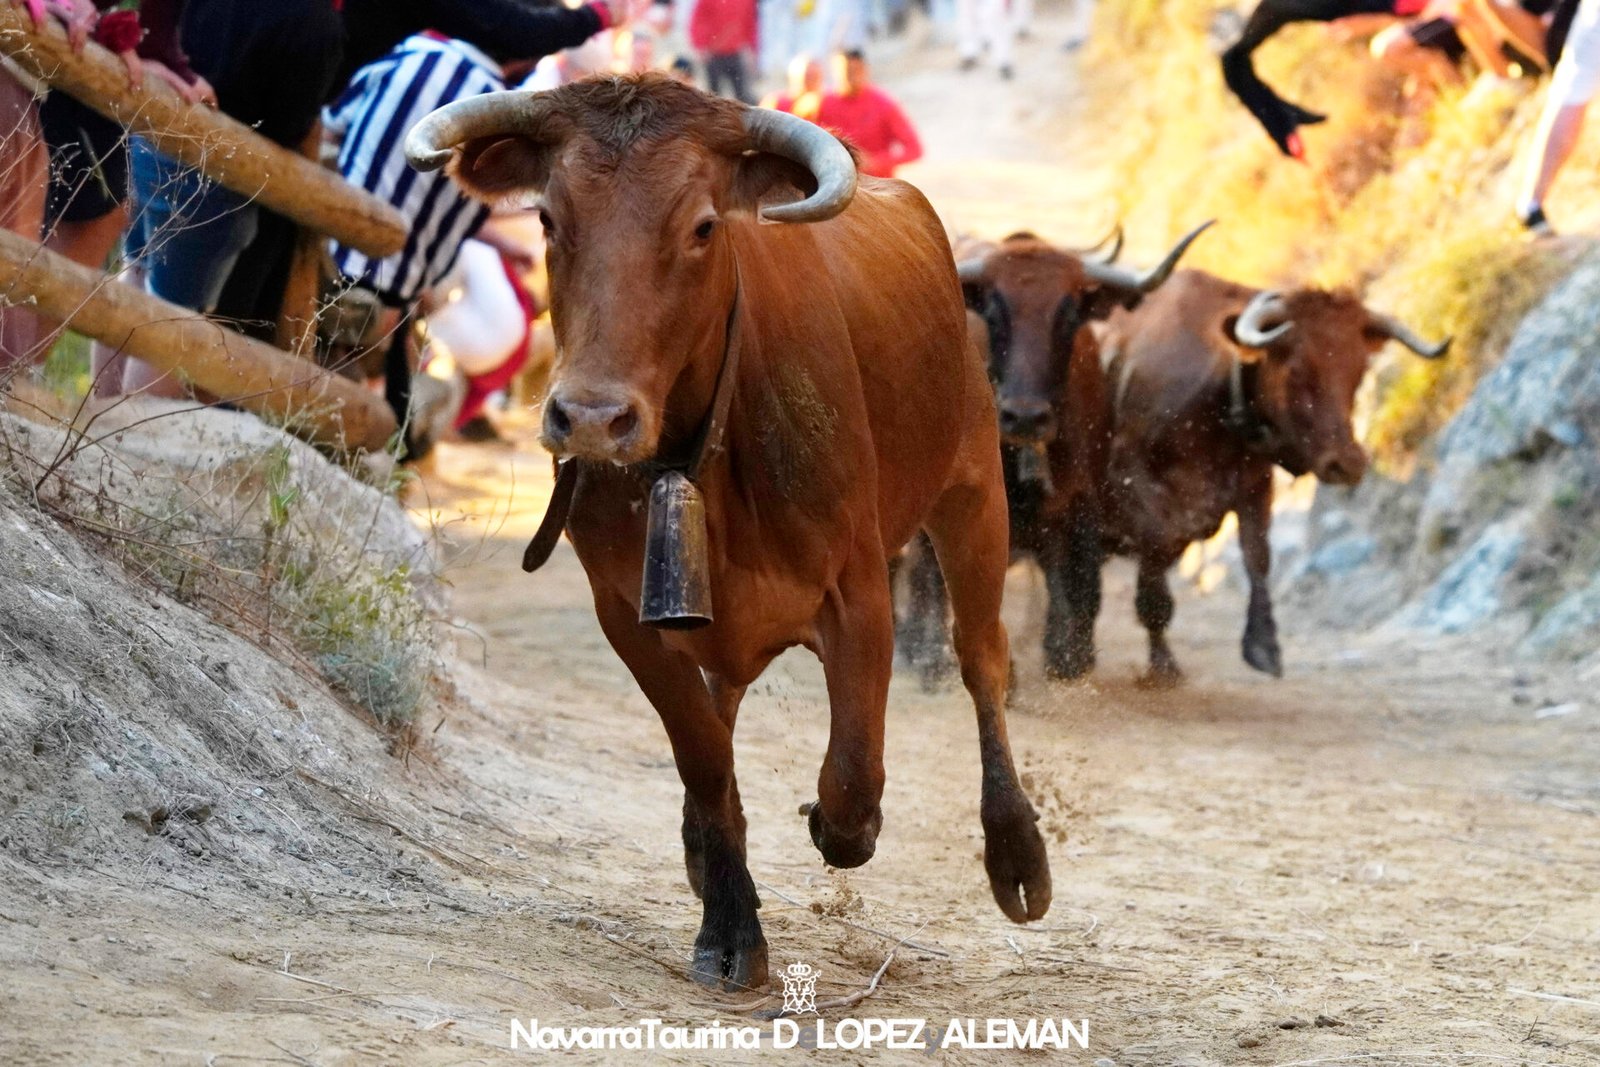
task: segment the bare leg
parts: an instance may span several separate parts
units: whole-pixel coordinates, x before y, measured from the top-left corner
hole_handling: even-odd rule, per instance
[[[696,664],[686,656],[665,649],[656,634],[641,627],[632,608],[622,598],[596,590],[596,611],[606,636],[660,716],[671,743],[679,774],[695,813],[698,862],[686,856],[686,865],[701,867],[702,924],[695,942],[692,975],[699,983],[731,990],[763,987],[768,981],[767,947],[756,912],[760,902],[746,864],[745,824],[734,778],[731,709],[737,702],[730,690],[721,691],[725,721]]]
[[[1010,671],[1009,641],[999,615],[1009,552],[1009,526],[997,451],[977,450],[993,456],[992,469],[980,471],[969,482],[946,491],[927,524],[948,586],[954,617],[954,643],[964,683],[974,701],[978,727],[982,775],[981,819],[985,836],[985,863],[994,897],[1006,916],[1019,923],[1043,917],[1049,906],[1052,890],[1048,859],[1035,812],[1018,782],[1006,730],[1005,703]]]
[[[46,246],[83,266],[98,270],[104,269],[112,249],[127,226],[128,218],[126,207],[120,205],[98,218],[81,222],[59,221],[46,240]],[[98,396],[110,396],[120,394],[126,361],[125,354],[93,341],[91,348],[91,391]],[[63,327],[57,324],[51,338],[52,343]],[[131,284],[140,284],[141,280],[124,279]]]
[[[1533,148],[1525,174],[1519,209],[1538,208],[1542,205],[1557,175],[1575,148],[1583,127],[1587,104],[1561,106],[1552,101],[1544,109],[1534,137]]]
[[[1282,677],[1281,653],[1268,585],[1271,557],[1269,538],[1272,502],[1271,468],[1264,468],[1246,480],[1235,508],[1238,517],[1240,545],[1250,586],[1250,598],[1242,646],[1243,659],[1253,668],[1276,677]]]
[[[0,162],[0,226],[32,241],[40,240],[43,223],[49,160],[39,125],[36,105],[31,92],[21,86],[10,73],[0,69],[0,142],[6,146],[6,158]],[[26,365],[42,357],[40,342],[42,326],[34,312],[22,306],[0,307],[0,374],[16,365]]]

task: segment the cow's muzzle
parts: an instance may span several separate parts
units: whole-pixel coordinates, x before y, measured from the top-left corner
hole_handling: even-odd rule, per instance
[[[1368,465],[1367,456],[1357,449],[1326,452],[1318,458],[1312,468],[1319,480],[1328,484],[1342,486],[1353,486],[1359,484],[1363,478]]]
[[[1047,402],[1023,398],[1003,398],[999,404],[999,429],[1006,443],[1019,446],[1046,444],[1054,440],[1057,430],[1056,420],[1052,407]]]
[[[568,392],[558,387],[546,401],[543,420],[542,444],[557,457],[628,463],[639,460],[644,430],[639,404],[632,397]]]

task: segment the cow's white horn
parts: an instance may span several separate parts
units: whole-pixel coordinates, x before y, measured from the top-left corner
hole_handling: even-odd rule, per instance
[[[786,158],[808,169],[816,181],[816,191],[802,201],[765,207],[761,214],[768,220],[784,222],[807,222],[824,221],[838,215],[848,206],[856,191],[858,175],[852,155],[837,138],[819,126],[793,115],[764,108],[749,108],[743,113],[744,128],[752,148]]]
[[[1437,359],[1445,355],[1454,339],[1449,336],[1433,345],[1422,340],[1420,336],[1394,317],[1379,313],[1370,312],[1374,324],[1388,336],[1405,346],[1419,356],[1426,359]]]
[[[1235,340],[1242,345],[1253,348],[1264,348],[1286,335],[1293,327],[1293,322],[1288,317],[1288,310],[1280,292],[1273,290],[1263,290],[1255,295],[1247,304],[1236,321],[1233,332]],[[1269,327],[1268,322],[1277,322]]]

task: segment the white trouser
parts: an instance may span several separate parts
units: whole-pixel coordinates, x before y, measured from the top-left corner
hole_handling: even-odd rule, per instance
[[[1600,0],[1580,0],[1560,58],[1552,75],[1549,91],[1551,101],[1563,106],[1576,106],[1590,103],[1600,85]]]
[[[983,48],[987,47],[996,66],[1007,67],[1012,63],[1016,26],[1009,0],[956,0],[956,30],[959,55],[964,60],[977,59]]]
[[[470,240],[464,243],[456,265],[435,290],[444,302],[426,318],[429,334],[443,343],[463,372],[474,377],[497,369],[513,356],[525,337],[527,324],[521,303],[506,274],[499,253],[481,241]]]

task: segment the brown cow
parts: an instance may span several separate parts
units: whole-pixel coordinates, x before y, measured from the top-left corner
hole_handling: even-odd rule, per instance
[[[1164,281],[1192,242],[1211,224],[1206,223],[1179,241],[1156,267],[1140,275],[1056,246],[1030,233],[1016,233],[999,242],[957,242],[958,267],[980,350],[988,353],[989,375],[996,392],[1014,559],[1032,556],[1045,574],[1049,602],[1044,633],[1045,671],[1054,678],[1077,678],[1092,668],[1095,656],[1093,630],[1100,603],[1101,539],[1098,503],[1110,434],[1109,408],[1097,341],[1090,326],[1118,308],[1132,308]],[[941,672],[944,643],[945,606],[931,557],[914,552],[909,563],[909,602],[900,632],[905,659],[923,671],[925,685]],[[1111,256],[1121,247],[1119,229]]]
[[[997,903],[1014,922],[1042,917],[1052,893],[1044,844],[1012,764],[1003,712],[1009,645],[998,616],[1007,555],[1005,506],[993,405],[983,367],[968,342],[955,268],[936,216],[919,192],[898,180],[860,180],[851,154],[834,138],[802,120],[717,99],[658,75],[593,79],[546,93],[498,93],[446,106],[414,129],[407,149],[417,166],[438,167],[455,155],[456,178],[483,198],[536,194],[548,231],[552,311],[559,352],[545,409],[544,444],[578,472],[566,531],[588,575],[603,630],[662,719],[686,790],[683,830],[689,881],[704,902],[692,969],[699,982],[731,988],[764,984],[768,970],[733,763],[734,720],[745,690],[784,649],[803,644],[822,659],[831,706],[830,739],[808,815],[811,838],[829,865],[854,868],[871,858],[882,819],[884,721],[893,639],[886,561],[922,526],[931,533],[951,589],[961,670],[978,712],[986,866]],[[661,630],[640,624],[647,504],[655,474],[692,451],[727,365],[735,365],[724,441],[699,474],[707,512],[713,622],[699,629]]]
[[[1258,670],[1281,677],[1281,656],[1268,586],[1273,465],[1338,486],[1360,481],[1369,461],[1353,435],[1350,411],[1371,356],[1391,338],[1427,359],[1442,357],[1450,341],[1429,345],[1398,321],[1368,309],[1351,293],[1302,289],[1284,292],[1253,290],[1198,271],[1182,271],[1134,312],[1114,316],[1104,336],[1114,429],[1104,499],[1110,548],[1138,559],[1136,610],[1150,637],[1149,682],[1169,685],[1181,676],[1164,636],[1174,611],[1166,574],[1191,542],[1213,536],[1229,511],[1235,512],[1251,596],[1241,650],[1246,663]]]

